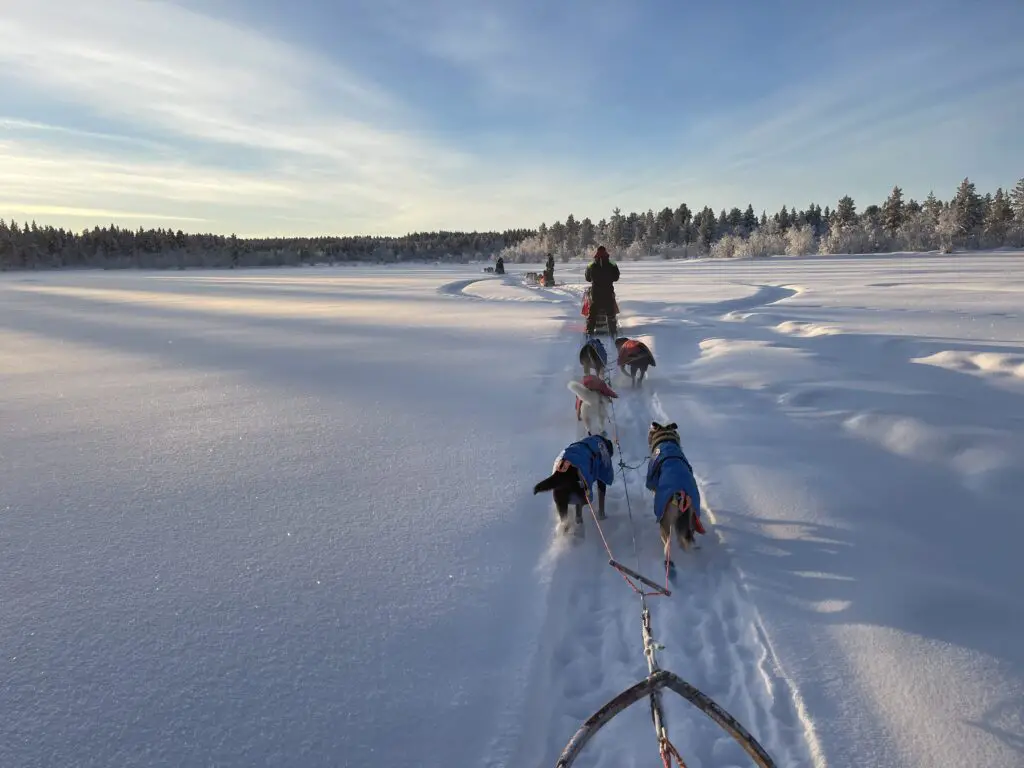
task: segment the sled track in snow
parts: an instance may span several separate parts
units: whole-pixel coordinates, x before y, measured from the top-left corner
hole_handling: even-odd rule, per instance
[[[437,288],[436,292],[442,296],[474,301],[497,303],[516,303],[524,301],[532,301],[541,303],[574,304],[578,306],[581,302],[582,288],[572,284],[565,284],[548,287],[527,283],[521,274],[507,273],[503,275],[486,275],[481,277],[465,278],[445,283]],[[472,290],[474,286],[487,284],[495,283],[508,291],[510,295],[476,295]],[[521,292],[518,296],[514,295],[515,290]]]
[[[646,677],[638,597],[611,568],[590,514],[584,513],[585,540],[554,533],[550,549],[540,567],[549,579],[547,613],[530,682],[520,746],[508,765],[550,767],[582,722],[616,695]],[[711,524],[698,552],[672,552],[677,568],[672,597],[648,599],[655,640],[665,646],[658,654],[660,668],[675,672],[733,714],[767,750],[778,766],[813,766],[805,736],[805,729],[789,683],[778,672],[757,616],[728,553],[715,532],[713,514],[707,513]],[[729,734],[690,704],[674,696],[661,697],[669,735],[690,766],[751,766],[751,760]],[[594,736],[573,765],[600,767],[658,763],[658,748],[646,702],[628,708]],[[654,381],[635,391],[617,373],[611,382],[620,396],[614,407],[624,461],[633,467],[647,455],[646,436],[651,419],[666,423],[683,417],[663,412]],[[662,584],[664,577],[660,543],[651,511],[651,495],[643,486],[647,467],[626,471],[641,573]],[[614,555],[627,566],[636,567],[622,475],[618,473],[608,495],[608,517],[601,525]],[[568,396],[567,425],[575,423]],[[691,447],[692,458],[700,468],[699,449]]]

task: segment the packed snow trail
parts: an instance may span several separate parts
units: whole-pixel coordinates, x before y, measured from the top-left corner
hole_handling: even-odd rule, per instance
[[[547,614],[531,678],[531,692],[524,707],[521,744],[504,765],[550,766],[580,724],[609,699],[648,675],[641,635],[641,604],[637,593],[610,567],[591,514],[584,513],[585,540],[553,532],[551,548],[541,566],[548,587]],[[810,765],[805,723],[801,719],[788,682],[778,675],[755,612],[711,526],[699,552],[673,552],[677,568],[672,597],[648,597],[655,640],[667,647],[659,653],[660,667],[678,673],[738,718],[780,766]],[[651,496],[644,485],[647,429],[652,418],[663,422],[673,417],[660,411],[656,391],[648,380],[644,388],[630,391],[628,379],[616,373],[611,383],[620,395],[614,406],[622,461],[638,468],[625,473],[642,574],[661,584],[665,570],[656,525],[650,510]],[[666,693],[662,698],[669,736],[690,765],[749,765],[750,759],[733,739],[693,706]],[[637,703],[604,727],[586,747],[574,765],[601,767],[644,763],[647,757],[657,760],[658,750],[647,704]],[[552,396],[559,402],[558,419],[566,425],[564,444],[577,438],[578,425],[563,383],[580,375],[578,356],[583,318],[567,321],[565,355],[552,384]],[[633,544],[622,477],[617,467],[616,483],[608,489],[608,518],[600,524],[616,559],[634,568]],[[562,446],[552,445],[552,458]]]

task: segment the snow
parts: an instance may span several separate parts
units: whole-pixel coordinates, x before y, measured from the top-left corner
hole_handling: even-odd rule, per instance
[[[524,285],[518,263],[502,278],[473,267],[411,266],[232,271],[8,274],[0,279],[0,765],[551,766],[576,729],[597,707],[645,675],[638,597],[612,568],[589,514],[582,539],[556,535],[551,497],[530,495],[561,449],[580,434],[567,381],[580,375],[582,267],[558,264],[554,289]],[[1024,750],[1024,566],[1021,559],[1024,440],[1024,253],[621,263],[621,330],[646,342],[659,361],[639,391],[615,374],[618,455],[632,467],[642,462],[649,421],[676,421],[706,498],[708,531],[698,552],[674,553],[679,572],[672,596],[649,599],[660,662],[711,696],[753,733],[781,766],[1020,766]],[[616,558],[660,582],[659,545],[642,466],[611,486],[603,532]],[[668,731],[690,766],[747,766],[750,759],[702,713],[666,694]],[[657,765],[657,749],[646,703],[617,716],[585,749],[576,766]]]

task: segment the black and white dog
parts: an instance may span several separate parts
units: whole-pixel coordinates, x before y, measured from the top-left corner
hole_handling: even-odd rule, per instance
[[[568,530],[568,508],[570,504],[575,505],[575,523],[580,526],[583,521],[582,513],[584,504],[593,503],[593,487],[596,482],[598,504],[596,512],[597,519],[605,519],[606,489],[614,480],[614,470],[612,460],[614,449],[612,441],[603,435],[591,435],[568,446],[556,457],[552,473],[534,486],[533,493],[552,492],[562,529]]]
[[[617,363],[623,374],[627,374],[626,367],[630,369],[628,373],[631,379],[631,386],[636,386],[638,380],[641,385],[649,367],[656,367],[656,362],[652,352],[645,344],[637,340],[626,337],[615,338],[615,345],[618,351]],[[636,379],[639,372],[639,380]]]

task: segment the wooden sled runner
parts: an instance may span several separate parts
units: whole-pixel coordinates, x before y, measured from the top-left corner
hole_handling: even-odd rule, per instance
[[[642,614],[642,632],[649,673],[647,677],[624,691],[609,701],[582,724],[563,750],[555,768],[569,768],[592,737],[612,719],[633,704],[645,698],[649,698],[651,715],[664,768],[670,768],[674,765],[686,768],[686,762],[669,738],[661,703],[661,691],[666,688],[690,702],[728,733],[753,760],[757,768],[776,768],[774,761],[752,735],[731,715],[705,694],[672,672],[660,669],[656,660],[656,650],[661,646],[653,640],[649,610],[644,603]],[[624,568],[613,560],[612,565],[620,569]]]
[[[633,704],[645,698],[654,696],[662,689],[667,688],[693,704],[729,734],[753,760],[758,768],[777,768],[772,759],[748,731],[731,715],[710,698],[675,674],[666,670],[657,670],[652,674],[616,696],[590,717],[576,732],[559,757],[556,768],[569,768],[592,737],[613,718]]]

